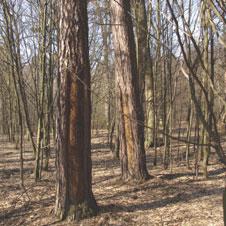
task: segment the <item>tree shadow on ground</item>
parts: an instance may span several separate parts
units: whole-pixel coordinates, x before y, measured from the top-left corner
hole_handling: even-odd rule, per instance
[[[102,183],[106,181],[110,180],[116,177],[116,175],[110,175],[106,176],[101,176],[97,178],[96,179],[94,183],[93,181],[93,185]]]
[[[177,179],[181,177],[190,176],[195,176],[195,173],[191,172],[185,172],[183,173],[179,173],[165,174],[159,177],[162,179],[171,180]],[[209,176],[216,176],[226,172],[226,168],[222,168],[218,169],[209,171]]]
[[[101,206],[101,212],[103,213],[107,213],[112,212],[110,213],[125,212],[129,212],[142,211],[151,210],[164,207],[168,205],[179,203],[185,203],[198,198],[206,197],[210,197],[211,195],[222,194],[223,192],[223,188],[215,188],[211,189],[203,189],[201,193],[201,191],[192,193],[178,193],[173,196],[174,197],[169,197],[151,202],[143,202],[141,203],[128,205],[114,204],[105,205]]]
[[[94,149],[109,149],[109,144],[105,143],[92,143],[91,146],[92,151]]]
[[[4,164],[3,163],[5,164],[12,163],[20,163],[20,161],[19,157],[17,158],[13,158],[0,160],[0,163]],[[34,157],[28,157],[30,158],[25,158],[24,157],[23,162],[30,162],[35,160],[35,158]]]
[[[3,179],[8,179],[13,176],[21,174],[20,173],[20,168],[10,168],[6,169],[1,169],[0,172],[0,178]],[[25,173],[27,174],[31,174],[33,171],[33,169],[29,168],[24,168],[23,171],[25,175]]]
[[[40,208],[52,206],[56,197],[52,196],[47,198],[33,201],[29,201],[25,202],[22,206],[18,207],[12,206],[6,209],[1,210],[0,215],[0,222],[3,222],[7,220],[13,221],[14,220],[19,219],[23,216],[29,215],[31,211],[37,209],[35,208]]]
[[[92,165],[93,165],[95,170],[99,169],[100,168],[113,168],[111,169],[118,167],[119,167],[120,162],[119,161],[118,159],[110,158],[112,159],[108,159],[94,160],[92,161]]]
[[[19,153],[13,152],[7,152],[5,153],[1,153],[1,155],[6,156],[10,156],[10,158],[4,158],[0,159],[0,163],[4,164],[15,163],[20,163],[20,160]],[[29,153],[29,156],[27,155],[24,156],[23,160],[24,164],[26,162],[31,162],[35,160],[35,157],[33,156],[33,152],[30,150],[23,153]],[[51,148],[50,151],[50,156],[49,158],[50,160],[55,158],[55,153],[54,148]],[[14,148],[13,150],[15,150]],[[13,153],[13,157],[12,155]]]
[[[118,192],[109,196],[101,198],[98,199],[101,200],[106,200],[110,199],[109,200],[120,197],[131,197],[131,195],[136,198],[134,195],[135,194],[141,191],[144,192],[150,190],[161,188],[167,187],[169,185],[162,183],[154,183],[151,185],[145,186],[133,187],[131,189],[127,189],[123,191]],[[118,185],[121,186],[121,185],[122,184]]]

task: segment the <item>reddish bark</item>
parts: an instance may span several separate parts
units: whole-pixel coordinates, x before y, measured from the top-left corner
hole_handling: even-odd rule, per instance
[[[117,0],[119,1],[111,0],[111,5],[113,25],[113,39],[115,51],[116,79],[116,84],[119,100],[119,109],[120,131],[120,157],[121,161],[122,177],[127,180],[129,179],[136,180],[144,180],[149,177],[146,166],[146,160],[144,146],[144,129],[143,125],[144,121],[144,114],[142,104],[140,98],[139,80],[137,66],[135,45],[132,21],[130,11],[130,1]]]
[[[88,39],[87,1],[81,0],[61,0],[60,5],[60,34],[59,57],[59,71],[60,93],[58,105],[57,148],[57,183],[56,206],[55,212],[57,216],[63,219],[69,216],[78,219],[86,217],[95,213],[97,208],[96,202],[93,196],[92,190],[91,165],[91,111],[90,88],[90,69],[89,62]]]

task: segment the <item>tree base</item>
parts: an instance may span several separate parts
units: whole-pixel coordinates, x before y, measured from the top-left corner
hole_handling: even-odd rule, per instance
[[[68,212],[68,219],[72,221],[76,220],[77,221],[81,220],[85,218],[89,218],[96,215],[96,213],[95,209],[91,208],[86,202],[83,203],[76,206],[75,205],[71,205]]]
[[[130,182],[135,183],[137,184],[142,183],[154,177],[152,176],[147,172],[145,172],[142,176],[142,174],[138,176],[138,175],[123,174],[121,177],[121,180],[125,182]]]
[[[98,208],[96,204],[91,205],[86,202],[83,202],[83,203],[76,205],[70,205],[66,211],[62,210],[57,210],[56,213],[57,218],[61,219],[59,220],[63,220],[67,219],[70,221],[79,221],[86,218],[89,218],[96,215],[98,211]]]

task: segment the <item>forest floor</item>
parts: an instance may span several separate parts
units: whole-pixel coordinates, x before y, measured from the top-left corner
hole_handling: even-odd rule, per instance
[[[209,167],[209,180],[203,180],[201,175],[197,178],[194,177],[194,170],[189,170],[182,160],[179,165],[173,165],[171,170],[164,170],[160,164],[156,167],[153,166],[153,150],[147,150],[147,163],[150,174],[154,177],[144,183],[140,184],[123,183],[120,179],[120,168],[118,160],[112,160],[112,155],[106,143],[106,137],[103,135],[92,139],[93,179],[93,192],[100,208],[99,214],[95,217],[81,221],[78,223],[62,222],[58,222],[54,217],[55,185],[55,174],[54,159],[53,152],[50,164],[50,168],[48,172],[43,172],[42,180],[35,184],[32,174],[34,163],[31,150],[28,144],[25,147],[24,177],[26,192],[20,188],[20,173],[19,150],[15,150],[15,144],[10,143],[1,138],[0,144],[0,224],[5,226],[10,225],[14,226],[19,225],[36,225],[40,226],[49,225],[75,225],[91,226],[93,225],[101,226],[109,225],[116,226],[151,225],[194,226],[198,225],[203,226],[223,226],[222,196],[223,190],[223,181],[226,175],[226,168],[220,164],[215,160],[211,160]],[[161,148],[159,148],[159,164],[161,157]],[[184,147],[182,144],[180,148],[181,154]],[[175,150],[179,147],[174,146]]]

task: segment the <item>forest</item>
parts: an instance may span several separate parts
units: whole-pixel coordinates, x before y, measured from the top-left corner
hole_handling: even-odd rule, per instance
[[[226,226],[226,16],[226,0],[0,0],[0,225],[6,226],[29,225],[44,226],[51,225],[104,226],[180,226]]]

